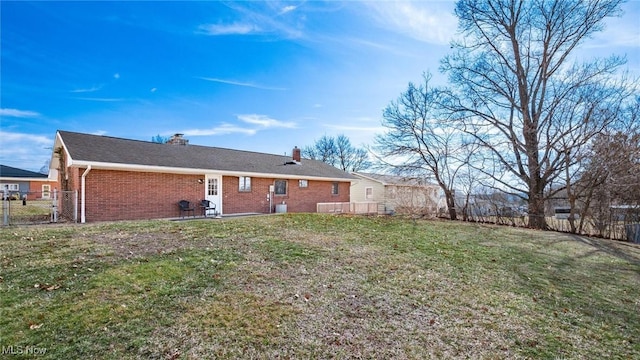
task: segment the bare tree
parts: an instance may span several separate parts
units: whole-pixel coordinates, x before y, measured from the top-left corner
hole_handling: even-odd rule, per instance
[[[342,134],[335,137],[324,135],[311,146],[305,146],[302,150],[302,155],[307,158],[318,160],[339,168],[343,170],[352,172],[364,170],[371,165],[367,150],[361,148],[357,148],[352,145],[348,137]]]
[[[546,228],[545,211],[545,187],[552,181],[563,174],[567,166],[571,164],[575,149],[585,144],[614,118],[622,100],[629,94],[623,81],[616,82],[616,72],[625,60],[616,56],[583,64],[575,62],[572,55],[584,40],[602,29],[604,18],[619,15],[620,0],[537,0],[525,1],[503,0],[459,0],[455,6],[463,39],[451,45],[456,51],[442,60],[442,70],[449,75],[452,88],[450,109],[457,114],[465,132],[474,137],[492,154],[500,171],[490,175],[504,187],[515,193],[526,193],[528,203],[529,227]],[[572,106],[575,113],[567,120],[567,106]]]
[[[455,196],[455,183],[458,172],[467,164],[464,150],[468,145],[465,141],[464,134],[454,128],[442,110],[440,89],[429,87],[430,74],[423,74],[424,83],[417,85],[409,83],[407,90],[401,94],[399,98],[388,105],[383,112],[383,118],[382,125],[387,128],[386,132],[375,137],[375,148],[381,161],[386,164],[393,167],[395,172],[399,174],[410,174],[414,175],[423,174],[429,177],[433,177],[444,193],[450,219],[457,220]]]
[[[153,136],[151,141],[154,143],[158,143],[163,144],[167,143],[170,139],[170,137],[168,136],[162,136],[159,134],[155,136]]]
[[[605,231],[619,220],[626,221],[638,221],[637,217],[640,210],[640,131],[633,131],[598,135],[587,158],[585,168],[575,186],[581,196],[580,199],[585,209],[583,217],[589,216],[592,226],[597,230],[598,235],[605,236]]]

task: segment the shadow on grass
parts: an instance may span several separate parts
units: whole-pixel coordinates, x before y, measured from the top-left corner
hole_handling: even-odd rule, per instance
[[[635,265],[640,266],[640,246],[633,245],[624,242],[591,238],[573,234],[568,235],[574,240],[589,246],[593,247],[599,251],[601,251],[615,257],[619,258]]]

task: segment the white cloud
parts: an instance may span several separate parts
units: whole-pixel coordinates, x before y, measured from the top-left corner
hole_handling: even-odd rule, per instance
[[[269,90],[280,90],[278,91],[286,90],[286,88],[283,88],[266,86],[249,82],[244,82],[232,80],[228,80],[216,78],[202,77],[195,77],[207,81],[233,85],[260,89]]]
[[[187,136],[205,136],[222,135],[236,133],[244,134],[249,135],[253,135],[258,131],[254,129],[249,129],[236,126],[229,124],[222,124],[222,125],[208,129],[191,129],[179,132]]]
[[[90,88],[84,88],[76,89],[69,91],[72,93],[83,93],[94,92],[98,91],[102,89],[104,85],[102,84],[100,85],[95,85]]]
[[[113,75],[114,79],[119,79],[121,77],[119,73],[116,73]]]
[[[151,88],[150,91],[150,92],[155,93],[157,90],[157,88],[153,87],[155,88]]]
[[[203,24],[198,27],[199,32],[208,35],[216,36],[221,35],[243,35],[263,32],[258,26],[252,24],[246,23],[234,23],[232,24]]]
[[[53,139],[45,136],[29,134],[21,133],[14,133],[10,132],[0,131],[0,139],[3,143],[6,142],[15,142],[13,143],[23,142],[36,143],[40,145],[50,145],[53,143]]]
[[[266,128],[271,128],[275,127],[282,128],[296,128],[296,124],[293,122],[285,122],[273,119],[265,115],[253,114],[245,114],[241,115],[237,115],[238,119],[246,123],[257,125]]]
[[[53,142],[53,133],[51,137],[39,135],[12,132],[0,131],[0,163],[17,168],[34,171],[39,171],[45,162],[51,158]]]
[[[87,101],[104,102],[117,102],[124,101],[124,99],[120,98],[102,98],[82,97],[75,97],[74,99]]]
[[[442,45],[448,44],[457,31],[457,19],[453,13],[453,2],[408,2],[384,1],[382,2],[368,2],[362,3],[372,9],[371,13],[375,20],[383,26],[389,29],[406,35],[421,41],[433,44]]]
[[[22,110],[7,108],[1,108],[0,111],[0,116],[8,117],[29,118],[38,117],[42,115],[37,112],[32,111]]]
[[[281,9],[280,14],[284,14],[295,10],[296,8],[297,10],[297,6],[289,5],[291,6],[286,6]]]

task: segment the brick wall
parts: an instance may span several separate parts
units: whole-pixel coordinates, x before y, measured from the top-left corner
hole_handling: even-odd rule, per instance
[[[125,220],[163,218],[177,217],[181,215],[177,203],[182,199],[190,201],[196,206],[204,196],[205,186],[197,181],[204,176],[194,175],[183,175],[160,173],[91,170],[86,178],[86,221]]]
[[[183,199],[190,201],[196,205],[205,197],[205,184],[199,184],[198,179],[204,179],[205,175],[185,175],[157,173],[97,170],[90,171],[86,178],[86,221],[127,220],[180,217],[180,212],[176,202]],[[339,182],[339,195],[332,195],[332,182],[309,180],[307,188],[300,188],[297,180],[288,180],[287,194],[283,196],[277,195],[273,197],[273,205],[286,202],[288,212],[316,212],[316,203],[321,202],[349,202],[350,182]],[[222,214],[253,213],[269,213],[269,201],[267,197],[269,186],[274,184],[275,178],[251,178],[251,192],[239,192],[239,178],[235,176],[222,176]],[[78,208],[80,213],[81,191],[80,186],[83,169],[70,168],[69,173],[69,182],[71,189],[78,189]]]
[[[350,182],[339,182],[339,195],[332,195],[332,182],[308,180],[308,187],[304,188],[299,187],[299,180],[287,180],[287,195],[273,195],[272,205],[280,204],[284,201],[287,205],[287,212],[316,212],[316,204],[320,202],[348,202],[350,198]],[[276,179],[272,178],[251,178],[251,192],[239,192],[239,177],[223,176],[223,212],[226,214],[243,213],[269,213],[269,201],[267,197],[270,185],[274,185]]]
[[[54,181],[31,181],[30,183],[29,190],[31,194],[29,196],[30,199],[38,199],[42,198],[42,185],[50,185],[50,197],[53,197],[53,192],[55,189],[59,189],[58,183]]]

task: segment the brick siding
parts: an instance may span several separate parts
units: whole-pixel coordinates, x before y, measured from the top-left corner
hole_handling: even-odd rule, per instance
[[[198,179],[204,179],[205,175],[181,175],[177,174],[100,170],[92,169],[86,177],[86,221],[130,220],[179,217],[180,213],[177,201],[184,199],[197,205],[205,195],[205,184],[199,183]],[[297,180],[288,180],[287,194],[274,196],[272,205],[286,203],[288,212],[316,212],[316,203],[321,202],[349,202],[350,182],[339,182],[339,195],[332,195],[332,182],[309,180],[307,188],[300,188]],[[222,176],[222,214],[253,213],[269,213],[269,201],[267,197],[269,186],[274,184],[275,178],[251,178],[251,192],[240,192],[238,186],[239,178],[235,176]],[[85,169],[69,168],[69,190],[77,190],[79,195],[78,204],[78,218],[80,218],[81,196],[81,176]]]
[[[289,179],[287,186],[287,195],[273,195],[272,206],[280,204],[284,201],[287,205],[287,212],[316,212],[316,204],[320,202],[349,202],[350,182],[339,182],[339,195],[332,195],[332,181],[319,181],[309,180],[307,188],[300,188],[298,180]],[[251,178],[251,192],[239,192],[239,177],[223,176],[223,210],[224,214],[245,213],[269,213],[269,202],[268,197],[270,185],[274,185],[276,178]],[[273,207],[270,212],[275,212]]]

